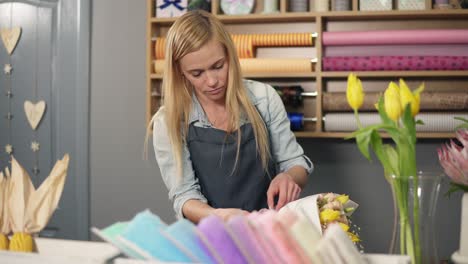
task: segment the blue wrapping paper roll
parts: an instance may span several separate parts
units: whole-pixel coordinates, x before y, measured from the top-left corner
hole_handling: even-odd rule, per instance
[[[293,112],[287,114],[290,121],[291,130],[294,131],[298,131],[303,130],[303,120],[304,116],[303,113],[299,113]]]

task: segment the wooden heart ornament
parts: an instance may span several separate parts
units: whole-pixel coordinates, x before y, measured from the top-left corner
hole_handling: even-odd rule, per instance
[[[0,32],[1,37],[5,47],[9,55],[11,55],[17,44],[19,40],[21,33],[21,27],[14,27],[10,29],[1,29]]]
[[[24,102],[24,108],[26,115],[27,119],[33,130],[37,130],[36,129],[40,122],[44,114],[46,107],[46,102],[42,100],[34,104],[30,101],[29,102],[28,100]]]

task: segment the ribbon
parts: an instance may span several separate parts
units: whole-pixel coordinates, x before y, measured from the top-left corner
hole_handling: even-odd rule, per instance
[[[181,11],[185,8],[179,5],[181,1],[182,0],[164,0],[164,3],[157,7],[160,9],[164,9],[171,5],[172,5]]]

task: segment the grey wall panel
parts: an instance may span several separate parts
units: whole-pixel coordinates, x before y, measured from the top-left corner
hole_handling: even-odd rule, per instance
[[[42,235],[66,238],[85,239],[89,238],[88,179],[88,103],[89,87],[88,83],[89,31],[89,0],[26,0],[22,1],[0,1],[0,27],[21,26],[22,32],[19,44],[10,58],[4,48],[0,49],[0,65],[10,62],[14,69],[11,77],[0,73],[0,83],[2,90],[0,101],[2,117],[9,108],[4,106],[11,103],[11,110],[14,116],[10,127],[3,117],[1,121],[0,138],[1,153],[0,164],[2,168],[7,165],[9,159],[4,150],[4,145],[10,141],[14,147],[14,155],[29,172],[36,187],[47,177],[55,162],[66,153],[70,153],[70,163],[66,182],[59,206]],[[35,133],[27,122],[23,106],[25,100],[35,101],[44,100],[47,105],[46,112]],[[35,164],[35,156],[30,147],[32,139],[41,143],[37,158],[40,171],[36,176],[31,170]],[[11,86],[13,95],[10,101],[4,94],[4,90]]]

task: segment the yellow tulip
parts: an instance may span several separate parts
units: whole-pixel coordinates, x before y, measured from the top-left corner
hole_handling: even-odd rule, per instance
[[[330,209],[326,209],[321,212],[320,213],[320,220],[322,223],[326,223],[338,220],[340,217],[341,213],[338,211],[337,211]]]
[[[14,233],[14,234],[11,239],[9,247],[10,251],[29,252],[33,252],[35,247],[34,246],[34,241],[31,235],[26,233]]]
[[[8,250],[9,246],[9,240],[7,236],[3,234],[0,234],[0,250]]]
[[[402,109],[403,112],[407,105],[407,104],[411,104],[411,112],[413,117],[419,113],[420,105],[420,94],[424,89],[424,84],[421,84],[421,86],[413,92],[412,92],[402,78],[401,80],[400,78],[400,101]]]
[[[399,88],[397,84],[393,82],[390,82],[390,83],[384,94],[384,99],[385,111],[390,119],[397,121],[401,115],[402,111],[401,110],[400,95]]]
[[[361,82],[359,78],[358,79],[355,74],[351,73],[348,75],[347,88],[346,94],[348,103],[351,107],[355,111],[361,107],[363,103],[364,99],[364,94]]]

